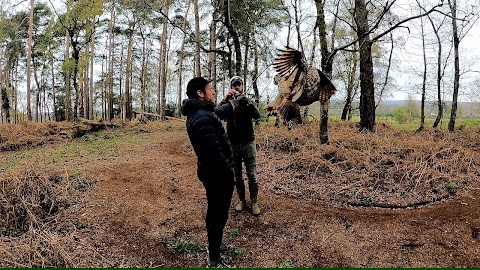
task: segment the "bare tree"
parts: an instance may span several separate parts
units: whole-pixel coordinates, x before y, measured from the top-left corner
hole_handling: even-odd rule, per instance
[[[168,25],[166,21],[163,24],[162,33],[160,43],[159,71],[158,86],[158,113],[160,116],[161,120],[165,120],[166,98],[166,90],[167,68],[167,63],[166,65],[167,57],[167,33]],[[168,1],[164,1],[164,14],[168,15],[169,11],[169,6]]]
[[[217,28],[217,23],[220,11],[219,8],[219,1],[217,0],[212,0],[213,10],[214,8],[212,19],[212,21],[210,25],[209,34],[210,39],[209,48],[210,50],[208,54],[209,70],[209,77],[213,79],[212,83],[214,88],[216,88],[216,79],[217,75],[216,60],[217,53],[216,52],[216,46],[217,34],[216,36]]]
[[[195,53],[194,57],[195,61],[195,75],[196,77],[201,76],[200,55],[200,30],[199,15],[198,0],[193,0],[194,11],[195,19],[195,41],[196,39],[195,46]]]
[[[448,4],[450,11],[450,16],[452,24],[453,45],[454,53],[454,82],[453,89],[452,106],[450,120],[448,124],[448,131],[454,131],[455,127],[455,123],[457,116],[458,99],[460,84],[460,65],[459,48],[461,40],[465,37],[472,28],[475,23],[479,18],[479,13],[478,9],[475,5],[465,4],[463,14],[465,14],[463,17],[459,18],[458,14],[457,0],[448,0]]]
[[[230,15],[230,0],[224,0],[224,20],[225,25],[227,28],[229,33],[233,40],[235,51],[235,74],[241,74],[242,60],[242,56],[239,37],[237,30],[231,22]]]
[[[439,124],[442,118],[443,114],[443,103],[442,99],[441,82],[443,77],[442,64],[442,45],[438,30],[443,23],[443,21],[437,28],[434,23],[431,17],[429,15],[428,18],[432,26],[432,28],[434,32],[437,39],[438,48],[437,55],[437,78],[436,82],[437,84],[437,100],[438,112],[435,122],[434,120],[433,128],[436,128]]]
[[[106,103],[106,119],[111,121],[114,117],[113,106],[113,73],[114,53],[113,53],[115,45],[114,35],[115,19],[115,0],[112,0],[111,5],[110,14],[110,18],[108,28],[108,65],[107,69],[108,71],[107,80],[107,84],[106,99],[105,97]]]
[[[137,22],[131,22],[130,27],[127,31],[128,40],[128,45],[126,61],[125,85],[123,97],[123,109],[122,120],[125,122],[131,119],[132,109],[132,105],[131,100],[132,102],[131,91],[132,78],[133,54],[133,40],[134,30]]]
[[[32,51],[33,39],[32,41],[33,33],[33,28],[34,6],[34,0],[30,0],[30,15],[29,20],[28,41],[27,63],[27,116],[29,121],[33,120],[32,119],[31,104],[31,65]]]
[[[187,37],[185,33],[185,30],[187,22],[187,15],[189,11],[190,5],[190,1],[188,1],[187,8],[184,15],[182,25],[183,32],[183,36],[181,46],[179,53],[178,79],[178,85],[177,108],[177,117],[181,118],[181,105],[183,84],[183,75],[184,63],[183,63],[185,56],[184,50],[185,46],[186,39]],[[212,26],[211,26],[210,31],[211,43],[212,41],[212,35],[214,36],[215,34],[215,29],[213,35],[212,32]],[[211,54],[215,54],[212,52],[210,53],[209,54],[209,61],[212,61],[212,57]],[[215,38],[213,37],[213,42],[215,42]],[[210,73],[210,77],[213,78],[212,76]],[[212,22],[212,25],[216,23]],[[214,58],[216,56],[213,56],[213,60]]]
[[[427,72],[427,62],[426,51],[425,36],[423,18],[424,17],[420,18],[420,22],[422,38],[422,42],[423,62],[424,68],[423,72],[422,93],[421,106],[421,110],[420,121],[421,119],[420,125],[418,129],[418,131],[422,131],[424,129],[425,121],[425,110],[426,92]]]

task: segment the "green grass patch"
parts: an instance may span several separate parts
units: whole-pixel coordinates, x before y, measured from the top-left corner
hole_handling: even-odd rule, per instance
[[[200,244],[190,240],[180,239],[173,239],[168,241],[168,247],[176,253],[180,254],[196,252],[200,250]]]
[[[246,253],[244,249],[233,247],[235,248],[230,249],[225,252],[225,256],[230,258],[233,259],[241,259],[245,257]]]
[[[227,235],[232,237],[236,237],[239,236],[239,232],[238,229],[234,228],[227,230]]]

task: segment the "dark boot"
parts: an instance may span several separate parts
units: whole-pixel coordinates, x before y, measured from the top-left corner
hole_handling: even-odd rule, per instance
[[[245,186],[242,184],[236,184],[236,188],[238,197],[239,199],[239,203],[236,205],[235,210],[239,212],[243,211],[246,205],[245,192]]]
[[[255,215],[259,215],[261,212],[260,208],[259,208],[257,200],[258,192],[258,185],[256,184],[254,185],[249,185],[250,198],[251,202],[251,209],[253,214]]]

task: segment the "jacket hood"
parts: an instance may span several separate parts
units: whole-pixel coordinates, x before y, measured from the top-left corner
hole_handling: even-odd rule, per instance
[[[187,116],[187,117],[193,114],[195,111],[200,110],[204,110],[212,112],[214,111],[214,105],[208,102],[203,101],[198,99],[186,99],[182,101],[182,115]]]

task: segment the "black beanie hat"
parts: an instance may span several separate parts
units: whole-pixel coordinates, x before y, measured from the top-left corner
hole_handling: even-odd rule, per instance
[[[188,82],[187,87],[187,91],[186,93],[189,98],[197,98],[197,90],[204,90],[207,84],[213,81],[205,77],[195,77]]]

